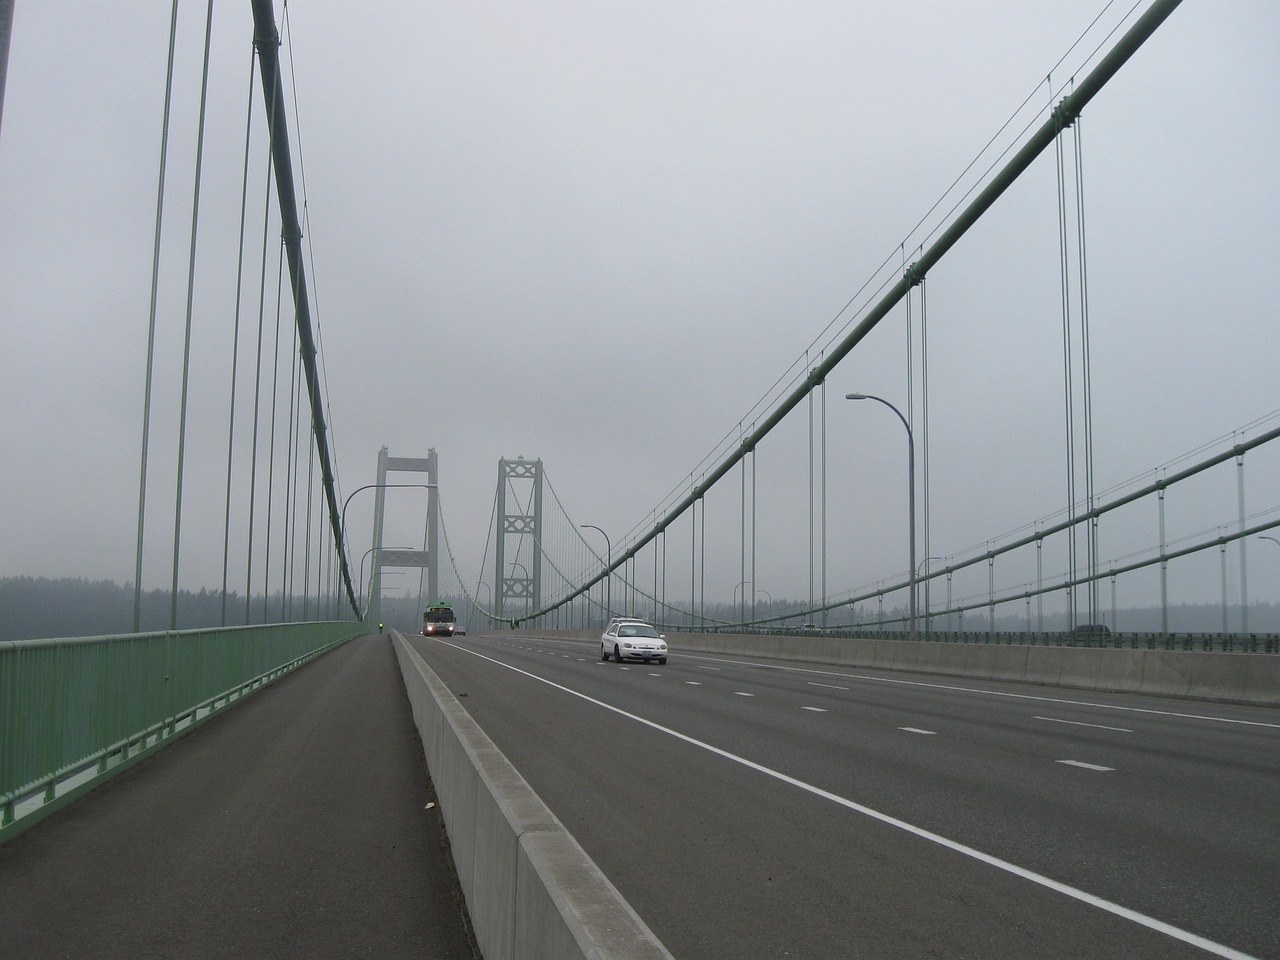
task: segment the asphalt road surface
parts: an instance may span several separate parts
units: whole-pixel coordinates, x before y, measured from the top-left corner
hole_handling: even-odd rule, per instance
[[[1193,958],[1210,956],[1280,958],[1280,711],[1258,708],[689,654],[673,649],[669,665],[600,662],[597,647],[579,642],[517,639],[499,634],[412,642],[674,955],[683,958]]]

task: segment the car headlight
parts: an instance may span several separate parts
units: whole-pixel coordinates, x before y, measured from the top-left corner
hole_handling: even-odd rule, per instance
[[[633,644],[630,642],[624,642],[623,645],[624,648],[631,649],[633,648]]]
[[[667,646],[665,643],[661,643],[657,646],[660,650],[665,651],[667,650]]]

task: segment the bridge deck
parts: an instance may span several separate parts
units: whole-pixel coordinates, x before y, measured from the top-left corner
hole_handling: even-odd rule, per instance
[[[385,637],[356,638],[245,701],[0,849],[0,956],[29,958],[75,956],[147,958],[378,956],[473,960],[438,811],[425,809],[435,799],[392,652]]]

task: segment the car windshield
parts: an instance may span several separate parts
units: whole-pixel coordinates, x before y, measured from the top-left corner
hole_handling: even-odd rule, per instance
[[[623,637],[650,638],[656,639],[659,635],[653,627],[646,624],[633,624],[629,623],[620,625],[618,633]]]

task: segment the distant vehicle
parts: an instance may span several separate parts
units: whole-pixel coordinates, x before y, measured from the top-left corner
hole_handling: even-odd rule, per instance
[[[1082,624],[1075,626],[1072,632],[1074,636],[1111,636],[1111,630],[1104,624]]]
[[[438,636],[453,636],[457,630],[456,617],[451,607],[443,603],[433,603],[428,605],[424,613],[422,635],[427,637]]]
[[[804,623],[801,628],[804,632],[820,632],[821,628],[817,625],[813,623]]]
[[[668,648],[664,637],[651,625],[643,621],[627,618],[615,618],[601,636],[601,660],[608,661],[611,655],[620,663],[627,659],[639,659],[647,663],[655,659],[660,665],[667,662]]]

